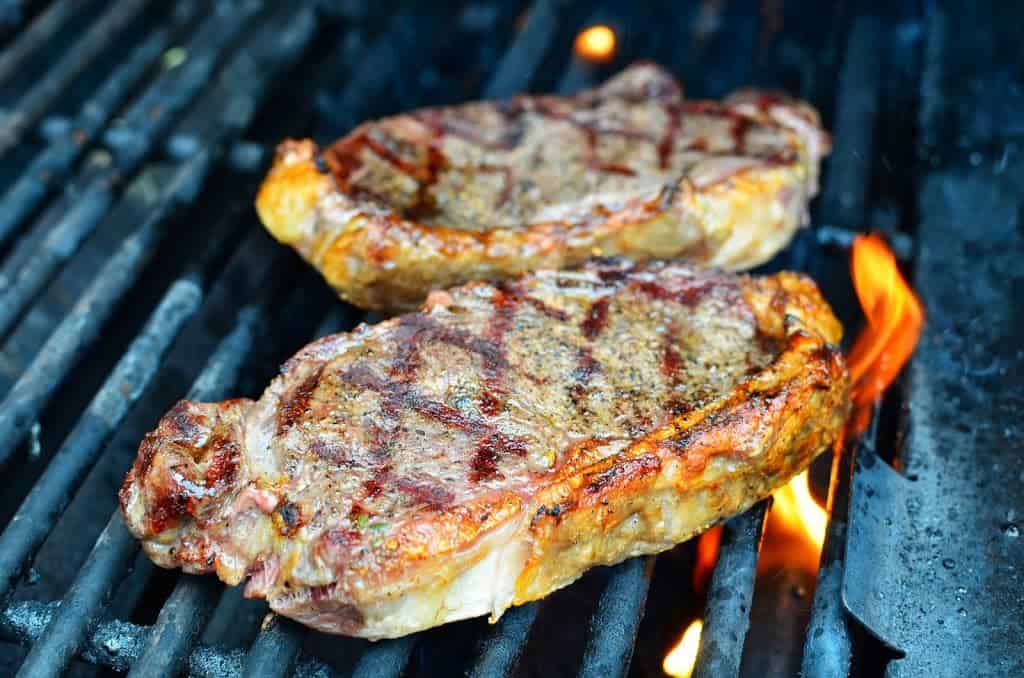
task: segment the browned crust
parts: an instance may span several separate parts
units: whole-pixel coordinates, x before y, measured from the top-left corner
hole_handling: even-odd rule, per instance
[[[727,397],[683,415],[631,444],[624,452],[594,464],[587,460],[585,444],[564,459],[544,490],[527,498],[512,491],[497,492],[470,504],[419,513],[393,531],[397,535],[362,573],[369,587],[390,585],[416,571],[417,562],[437,563],[437,559],[468,551],[482,537],[526,510],[531,519],[532,559],[518,586],[517,604],[537,598],[575,579],[589,566],[623,559],[616,550],[576,569],[556,557],[568,545],[601,541],[601,534],[645,506],[648,492],[667,490],[684,497],[708,491],[717,508],[703,528],[755,504],[805,468],[816,454],[829,447],[838,436],[849,409],[848,373],[835,343],[841,338],[841,327],[811,281],[800,274],[784,273],[773,277],[745,280],[744,296],[758,317],[762,332],[784,342],[784,348],[770,367],[754,375]],[[704,476],[710,462],[725,457],[738,467],[726,477]],[[693,534],[664,542],[660,552]]]
[[[250,586],[247,594],[267,597],[274,609],[329,631],[364,635],[365,612],[381,601],[413,593],[427,581],[450,580],[480,557],[480,545],[508,527],[529,547],[529,555],[515,585],[514,605],[538,598],[573,581],[588,568],[642,553],[660,552],[768,496],[837,439],[849,408],[849,377],[836,347],[842,330],[812,281],[801,275],[784,273],[769,277],[740,279],[740,294],[757,319],[760,334],[781,348],[771,365],[755,373],[726,396],[682,415],[635,441],[619,454],[594,463],[585,442],[568,451],[542,486],[530,494],[500,489],[469,501],[436,507],[428,504],[398,524],[383,544],[372,547],[355,570],[337,571],[334,583],[314,588],[292,578],[288,563],[242,562],[219,549],[216,525],[205,526],[204,516],[214,515],[230,493],[220,491],[231,485],[230,443],[237,443],[249,400],[209,405],[183,402],[172,409],[146,439],[121,491],[121,504],[130,530],[146,542],[146,551],[163,567],[180,566],[193,573],[215,569],[228,582],[271,575],[267,586]],[[304,382],[348,342],[358,342],[359,331],[312,342],[284,366],[291,388],[278,394],[281,399],[300,397]],[[256,513],[270,528],[253,537],[274,554],[306,518],[301,509],[275,504]],[[323,549],[326,563],[340,550],[362,548],[361,537],[341,531],[329,532],[304,548]],[[317,613],[308,617],[310,597]]]
[[[614,200],[614,206],[598,202],[589,213],[480,231],[461,230],[448,224],[428,224],[385,202],[363,196],[348,187],[345,178],[352,170],[356,148],[365,145],[369,130],[380,124],[422,127],[437,111],[428,110],[376,123],[366,123],[323,152],[310,140],[283,142],[255,203],[264,226],[280,241],[296,248],[345,299],[361,307],[387,310],[415,308],[431,289],[443,289],[474,280],[500,280],[534,269],[571,267],[596,254],[626,256],[636,260],[670,257],[682,257],[725,268],[744,268],[763,262],[786,243],[803,218],[804,206],[816,190],[817,163],[829,144],[812,109],[797,102],[763,94],[740,93],[727,103],[689,102],[677,104],[687,110],[707,112],[770,128],[787,140],[791,153],[769,157],[746,157],[744,165],[707,182],[683,176],[659,190]],[[396,170],[417,180],[422,190],[434,176],[429,152],[424,165],[408,166],[395,158]],[[565,107],[567,101],[552,97],[521,98],[512,103],[532,109]]]

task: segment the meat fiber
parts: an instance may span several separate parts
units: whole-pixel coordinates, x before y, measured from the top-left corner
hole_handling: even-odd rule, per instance
[[[127,524],[156,563],[194,573],[214,572],[228,584],[246,583],[246,595],[265,598],[275,611],[323,631],[374,638],[393,637],[462,618],[501,612],[566,586],[589,568],[664,550],[753,505],[807,466],[815,454],[834,443],[848,412],[848,375],[836,347],[842,330],[813,283],[794,273],[752,278],[661,262],[633,265],[620,260],[592,262],[576,270],[539,272],[499,284],[475,283],[431,296],[421,311],[315,341],[293,357],[258,401],[179,402],[144,440],[119,497]]]
[[[571,97],[533,96],[423,110],[364,124],[322,151],[311,141],[285,141],[256,201],[264,225],[279,240],[297,249],[345,299],[361,307],[377,309],[414,308],[429,292],[474,280],[500,280],[533,270],[574,266],[595,255],[622,255],[637,261],[673,256],[728,269],[750,268],[769,259],[790,241],[817,189],[818,165],[830,145],[813,108],[775,93],[741,92],[721,102],[686,100],[676,82],[659,67],[644,63],[627,69],[600,88]]]

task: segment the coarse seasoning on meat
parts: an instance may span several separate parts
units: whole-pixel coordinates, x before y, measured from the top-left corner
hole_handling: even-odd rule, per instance
[[[719,102],[687,100],[671,76],[653,64],[639,64],[624,71],[599,88],[570,97],[532,96],[422,110],[364,124],[323,150],[310,141],[284,141],[256,202],[263,224],[279,240],[298,250],[346,300],[368,309],[408,309],[420,304],[428,292],[475,280],[501,280],[532,270],[575,266],[595,255],[623,255],[637,261],[681,256],[694,262],[731,269],[749,268],[768,260],[788,243],[805,218],[808,200],[816,193],[819,163],[830,144],[812,107],[779,94],[746,91]]]
[[[600,260],[573,270],[539,272],[497,284],[479,282],[432,295],[420,311],[315,341],[293,356],[258,401],[180,402],[145,439],[119,496],[126,522],[155,563],[196,573],[214,572],[228,584],[245,583],[248,596],[265,598],[273,610],[323,631],[375,638],[394,637],[458,619],[490,613],[495,620],[506,608],[539,598],[576,580],[588,568],[667,549],[767,497],[836,440],[848,410],[848,375],[836,347],[842,330],[812,281],[792,273],[750,278],[674,263]]]

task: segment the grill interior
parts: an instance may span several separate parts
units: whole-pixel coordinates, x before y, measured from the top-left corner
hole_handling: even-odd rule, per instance
[[[309,339],[354,326],[364,316],[333,298],[318,277],[260,229],[250,203],[277,141],[287,135],[330,141],[365,119],[411,108],[533,91],[571,92],[598,82],[634,59],[653,59],[676,73],[690,97],[718,97],[746,85],[786,89],[818,106],[835,141],[811,224],[765,271],[791,268],[814,276],[853,337],[862,321],[847,273],[846,250],[857,230],[885,232],[929,311],[929,323],[914,362],[878,406],[867,434],[835,459],[830,487],[831,520],[815,594],[755,592],[756,564],[767,502],[728,523],[708,594],[696,676],[779,675],[1013,675],[1024,672],[1020,514],[1024,503],[1021,427],[1024,327],[1013,301],[1024,292],[1020,141],[1024,136],[1020,12],[1000,3],[786,3],[781,1],[568,3],[555,0],[421,3],[394,0],[264,3],[251,0],[163,3],[152,0],[1,0],[0,5],[0,191],[0,461],[7,476],[0,504],[0,656],[5,674],[268,676],[520,675],[655,676],[685,617],[701,604],[687,596],[693,546],[595,571],[549,600],[510,610],[495,627],[474,619],[406,638],[373,644],[309,632],[209,578],[158,571],[140,553],[115,512],[117,489],[143,435],[175,400],[258,395],[279,364]],[[572,58],[572,36],[595,22],[610,24],[620,39],[615,62],[598,67]],[[830,456],[813,470],[828,487]]]

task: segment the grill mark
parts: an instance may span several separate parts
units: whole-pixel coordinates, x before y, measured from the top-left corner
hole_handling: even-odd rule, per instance
[[[383,493],[384,487],[392,472],[392,467],[390,463],[383,463],[374,468],[372,476],[363,482],[363,486],[364,494],[366,499],[374,499],[378,497]]]
[[[397,355],[389,370],[392,375],[403,381],[411,381],[420,365],[419,349],[424,340],[430,340],[442,342],[476,354],[481,357],[485,374],[493,374],[499,376],[507,366],[501,344],[493,338],[476,336],[462,329],[442,325],[429,316],[422,314],[401,316],[396,334]]]
[[[240,460],[240,448],[238,444],[226,436],[218,435],[209,442],[209,447],[212,451],[212,457],[205,474],[205,487],[212,488],[228,485],[235,480]]]
[[[341,452],[341,447],[337,442],[323,439],[315,439],[310,444],[310,449],[315,455],[324,460],[339,465],[345,464],[348,460],[344,458]]]
[[[487,140],[477,133],[477,129],[474,125],[464,126],[455,124],[447,117],[443,111],[435,109],[429,109],[410,114],[416,119],[430,129],[435,139],[440,139],[447,135],[458,138],[468,143],[484,149],[496,151],[511,151],[517,148],[525,131],[522,125],[508,127],[506,132],[496,141]],[[498,111],[504,113],[499,106],[495,106]]]
[[[744,154],[746,146],[747,135],[752,124],[752,120],[745,116],[738,115],[733,117],[731,134],[735,148],[737,154]]]
[[[447,159],[441,151],[431,143],[423,147],[426,157],[424,163],[418,164],[402,157],[371,135],[374,127],[368,127],[351,135],[346,139],[328,149],[328,159],[333,161],[335,180],[344,191],[365,194],[382,200],[382,196],[363,188],[355,192],[351,183],[351,174],[362,166],[361,153],[364,149],[368,149],[397,170],[415,179],[418,183],[416,199],[413,204],[405,208],[405,212],[410,218],[419,219],[436,212],[436,205],[428,192],[435,184],[440,173],[448,166]]]
[[[585,488],[586,494],[596,494],[623,481],[627,482],[634,477],[638,479],[656,472],[662,466],[659,458],[655,456],[644,456],[637,458],[623,461],[601,472],[590,477],[590,481]]]
[[[288,430],[299,420],[304,416],[310,401],[318,385],[324,369],[323,364],[320,367],[308,375],[305,380],[296,387],[290,396],[282,402],[278,410],[277,423],[277,434],[282,434]]]
[[[609,307],[611,298],[610,295],[599,298],[592,303],[584,320],[581,325],[581,330],[585,338],[592,341],[598,337],[604,329],[607,324]]]
[[[669,332],[665,337],[662,350],[661,372],[666,378],[669,398],[667,404],[667,409],[674,415],[684,414],[692,409],[692,405],[681,399],[675,393],[681,381],[680,371],[684,362],[675,347],[673,340],[674,332]]]
[[[659,160],[659,166],[662,171],[668,170],[675,145],[677,135],[682,113],[678,105],[672,104],[665,107],[665,111],[668,117],[666,130],[657,146],[657,152]]]
[[[492,298],[494,312],[485,331],[486,336],[493,346],[495,353],[493,361],[484,360],[483,379],[484,390],[481,396],[480,408],[484,414],[495,416],[504,409],[504,399],[507,395],[505,380],[505,372],[508,368],[506,356],[505,336],[513,323],[515,315],[522,301],[522,296],[510,286],[498,286]]]
[[[563,310],[551,306],[539,299],[529,295],[524,295],[522,299],[548,318],[563,322],[569,320],[569,314]]]
[[[527,453],[527,447],[522,440],[511,438],[497,432],[482,438],[477,445],[471,465],[470,481],[475,482],[494,479],[501,479],[505,477],[497,470],[497,465],[502,455],[509,454],[519,457],[525,457]]]
[[[484,449],[483,457],[489,457],[492,451],[495,455],[508,454],[521,457],[527,454],[527,445],[524,440],[502,433],[486,422],[463,413],[457,409],[446,404],[428,398],[417,392],[407,384],[387,380],[375,375],[366,365],[354,365],[341,376],[347,383],[376,392],[381,396],[383,401],[390,402],[393,410],[408,408],[445,426],[459,430],[471,435],[483,437],[477,443],[477,453]],[[489,462],[483,461],[484,469]]]
[[[633,287],[645,295],[657,300],[674,302],[691,308],[697,305],[717,285],[722,285],[722,280],[716,281],[708,279],[692,279],[686,281],[682,286],[670,288],[654,281],[642,280],[634,280]]]
[[[404,494],[433,509],[441,509],[452,503],[456,496],[450,491],[442,487],[429,483],[410,478],[399,478],[394,481],[395,487]]]
[[[578,410],[582,406],[582,402],[586,397],[590,381],[594,375],[601,370],[601,366],[594,357],[590,347],[580,347],[576,367],[571,376],[570,396]]]

